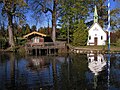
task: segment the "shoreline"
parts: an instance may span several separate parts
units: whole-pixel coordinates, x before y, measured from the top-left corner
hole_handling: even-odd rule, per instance
[[[111,50],[109,51],[107,46],[79,46],[79,47],[68,45],[69,49],[70,52],[73,53],[107,53],[105,54],[110,53],[120,53],[120,47],[113,46],[109,49]]]
[[[87,53],[107,53],[105,54],[110,53],[120,53],[120,47],[112,46],[110,49],[110,51],[108,51],[108,47],[106,46],[80,46],[78,47],[70,45],[66,45],[68,46],[68,51],[65,53],[84,53],[82,54]],[[7,50],[1,49],[0,50],[1,53],[10,52],[15,52],[13,51],[9,50],[11,51]],[[19,53],[18,50],[24,49],[22,48],[24,47],[20,48],[16,51]],[[20,51],[23,52],[25,51]]]

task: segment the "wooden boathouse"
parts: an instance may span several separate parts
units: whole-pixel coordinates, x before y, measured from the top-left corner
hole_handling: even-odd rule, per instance
[[[22,37],[25,39],[26,39],[27,43],[26,41],[25,48],[26,52],[31,55],[48,55],[55,54],[63,52],[65,52],[66,48],[66,43],[64,42],[53,42],[50,36],[44,34],[34,31]]]

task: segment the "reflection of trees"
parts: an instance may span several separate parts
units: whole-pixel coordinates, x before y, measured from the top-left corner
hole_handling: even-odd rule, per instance
[[[28,63],[27,66],[27,70],[29,74],[30,72],[28,79],[32,78],[31,79],[30,81],[29,79],[29,84],[30,82],[33,86],[31,87],[34,89],[38,88],[39,89],[47,89],[47,90],[51,88],[52,88],[53,82],[53,80],[52,69],[53,71],[52,66],[52,62],[50,62],[51,58],[50,57],[42,56],[34,56],[36,57],[31,56],[27,58]]]
[[[29,57],[29,61],[28,65],[27,65],[29,69],[34,71],[35,70],[41,70],[49,67],[50,62],[49,61],[49,60],[43,58],[45,57]]]
[[[0,80],[0,83],[1,81],[4,87],[3,86],[0,90],[6,89],[9,90],[17,90],[15,89],[20,90],[22,89],[20,88],[24,89],[24,86],[26,88],[27,87],[25,83],[26,83],[26,76],[25,78],[24,74],[22,78],[21,75],[20,76],[19,71],[18,60],[16,60],[15,55],[12,53],[5,53],[7,54],[3,54],[2,57],[5,56],[3,60],[2,58],[3,61],[5,58],[5,64],[1,66],[0,64],[0,67],[4,68],[4,69],[0,74],[5,74],[1,76],[3,77],[2,78],[4,79]]]
[[[77,55],[79,56],[75,56],[69,57],[71,56],[66,57],[65,63],[62,64],[61,69],[61,80],[62,80],[61,82],[63,86],[61,86],[62,89],[60,90],[70,90],[74,89],[81,90],[85,90],[86,86],[85,88],[86,84],[86,80],[85,73],[87,70],[87,62],[86,64],[87,59],[86,55]]]
[[[2,55],[1,53],[0,56],[0,90],[4,89],[3,88],[3,86],[4,88],[7,80],[7,60],[8,58],[6,54]]]
[[[52,68],[53,78],[53,82],[54,90],[58,90],[58,86],[57,73],[57,69],[55,56],[52,61]]]
[[[85,90],[85,89],[89,90],[93,89],[92,90],[96,89],[99,90],[106,90],[107,86],[107,71],[105,66],[107,65],[100,65],[104,67],[100,67],[103,69],[98,69],[98,71],[98,72],[96,75],[90,71],[88,70],[88,66],[91,62],[90,63],[90,58],[86,59],[88,55],[78,55],[54,56],[49,56],[43,57],[45,56],[39,57],[28,57],[27,60],[23,58],[17,56],[11,53],[6,55],[0,56],[0,70],[0,90],[2,90],[6,88],[8,90],[20,90],[24,89],[28,90],[28,89],[32,90],[37,89],[37,90],[41,89],[46,90],[71,90],[75,89],[76,90]],[[110,85],[114,86],[119,89],[120,87],[119,82],[120,84],[120,60],[120,56],[114,56],[116,57],[111,57],[111,61],[110,80]],[[96,56],[95,57],[95,61],[98,61],[98,56],[101,61],[106,62],[106,60],[103,55],[98,55]],[[102,56],[102,61],[100,57],[100,56]],[[93,56],[91,59],[93,59],[94,55]],[[92,69],[90,68],[89,68],[90,70]],[[101,71],[99,71],[99,70],[103,70]],[[91,80],[88,79],[90,78]]]
[[[111,80],[110,84],[115,87],[119,89],[120,89],[120,55],[118,54],[115,55],[117,56],[113,55],[112,54],[110,61],[111,59],[111,64],[110,68],[111,66],[110,71],[110,80]]]

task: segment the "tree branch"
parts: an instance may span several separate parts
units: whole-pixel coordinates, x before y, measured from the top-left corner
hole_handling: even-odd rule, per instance
[[[53,12],[50,8],[46,7],[41,3],[38,1],[36,1],[33,3],[37,2],[42,8],[42,12],[47,13],[49,10],[52,14]]]

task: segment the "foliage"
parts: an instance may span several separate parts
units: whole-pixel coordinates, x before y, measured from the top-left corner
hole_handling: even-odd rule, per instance
[[[36,26],[34,24],[31,28],[31,31],[36,31]]]
[[[116,43],[116,46],[120,46],[120,38],[119,38]]]
[[[42,28],[42,27],[38,29],[38,32],[46,34],[48,34],[48,28],[44,28],[46,27]]]
[[[23,47],[19,47],[17,50],[18,54],[21,56],[25,56],[26,54],[25,48]]]
[[[120,30],[120,8],[116,8],[112,10],[111,13],[111,30],[115,31],[116,30]]]
[[[2,15],[6,16],[8,20],[8,27],[9,41],[9,45],[12,47],[16,46],[15,45],[14,41],[13,28],[13,18],[16,17],[20,17],[20,19],[23,15],[22,13],[21,15],[21,10],[25,8],[24,7],[28,6],[27,5],[24,0],[1,0],[0,4],[1,2],[3,6],[2,9]]]
[[[60,14],[60,19],[59,23],[61,26],[61,31],[60,29],[61,35],[60,33],[61,37],[65,37],[67,34],[67,30],[69,25],[70,36],[71,42],[72,40],[72,36],[74,31],[76,27],[76,22],[78,22],[80,20],[84,20],[84,21],[86,20],[89,13],[89,8],[91,7],[90,5],[91,1],[87,0],[82,1],[84,0],[76,0],[78,1],[72,0],[65,0],[67,1],[61,0],[60,4],[61,2],[61,4],[59,8]]]
[[[2,13],[3,15],[6,14],[10,14],[11,16],[15,16],[21,18],[21,19],[24,18],[23,10],[27,7],[27,5],[24,0],[2,0],[3,5],[2,9]]]
[[[57,11],[58,0],[33,0],[31,1],[32,5],[32,9],[34,10],[34,16],[37,16],[35,17],[37,20],[38,21],[43,14],[47,14],[49,11],[51,13],[52,21],[51,19],[52,23],[52,38],[54,42],[56,39],[56,25]]]
[[[30,27],[27,23],[26,26],[25,34],[27,34],[31,32],[30,29]]]
[[[0,49],[6,49],[8,46],[8,42],[4,39],[6,38],[1,38],[0,41]]]
[[[87,42],[88,32],[89,31],[85,28],[87,28],[83,21],[81,20],[78,24],[76,29],[75,30],[73,34],[73,45],[78,46],[85,46]]]
[[[108,19],[107,15],[108,17],[107,10],[108,10],[107,7],[106,0],[96,0],[95,3],[95,4],[97,7],[97,9],[99,21],[98,21],[102,28],[103,27],[105,26],[103,25],[107,25],[107,20],[108,22],[107,18]],[[94,10],[94,9],[93,8],[93,10]],[[93,11],[92,10],[92,12],[93,12]]]
[[[21,37],[26,34],[32,31],[36,31],[36,26],[33,25],[31,29],[30,30],[30,26],[24,22],[25,18],[25,11],[27,7],[27,11],[31,10],[35,11],[34,12],[34,16],[36,19],[40,19],[43,21],[47,20],[46,19],[46,15],[49,14],[49,19],[51,19],[52,23],[52,30],[47,31],[47,28],[45,28],[41,30],[38,30],[41,32],[47,34],[49,33],[51,36],[51,31],[53,32],[52,35],[54,39],[55,39],[58,34],[59,36],[57,37],[62,38],[63,38],[67,40],[68,29],[69,29],[69,33],[70,41],[73,42],[74,45],[81,45],[80,43],[84,42],[83,43],[83,45],[85,45],[84,41],[82,41],[86,36],[86,27],[84,23],[88,23],[91,24],[94,22],[90,22],[94,20],[91,20],[91,18],[93,18],[94,7],[96,4],[97,8],[99,17],[99,22],[102,27],[106,26],[108,23],[107,17],[108,19],[107,12],[107,4],[106,0],[27,0],[27,1],[31,2],[29,4],[29,10],[28,10],[26,0],[4,0],[0,0],[0,10],[2,15],[7,19],[8,19],[8,27],[12,26],[9,30],[9,27],[8,30],[8,32],[4,30],[0,32],[0,37],[5,37],[5,40],[7,40],[8,36],[12,38],[11,39],[15,37]],[[118,30],[119,32],[120,24],[120,8],[115,8],[111,10],[111,24],[112,30]],[[116,38],[112,40],[115,44],[118,39],[119,41],[119,33],[116,32],[114,37]],[[59,21],[60,31],[56,31],[57,21],[56,23],[57,19]],[[120,0],[113,0],[116,2],[120,3]],[[82,25],[80,24],[81,20],[83,20]],[[0,25],[2,22],[2,20],[0,20]],[[13,32],[13,33],[14,36],[11,35],[13,34],[9,32]],[[81,40],[80,42],[78,38],[82,39]],[[45,18],[42,17],[45,16]],[[55,34],[56,32],[57,34],[57,35]],[[14,19],[14,24],[13,22]],[[11,41],[13,40],[8,40]]]

